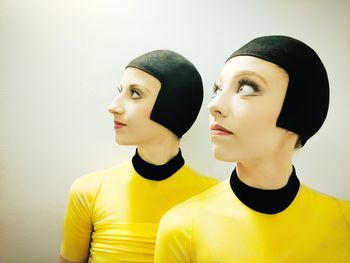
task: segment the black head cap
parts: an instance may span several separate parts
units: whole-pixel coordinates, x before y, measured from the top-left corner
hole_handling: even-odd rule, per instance
[[[321,60],[314,50],[304,43],[296,39],[286,36],[277,35],[275,36],[265,36],[254,39],[233,53],[228,60],[237,56],[254,56],[273,63],[281,67],[288,73],[289,79],[288,87],[286,95],[276,126],[294,132],[300,136],[302,145],[319,130],[324,122],[327,115],[329,104],[329,84],[326,70]]]
[[[187,59],[181,55],[171,50],[155,50],[142,55],[131,61],[126,67],[135,67],[157,78],[161,83],[161,88],[151,114],[151,119],[167,128],[177,135],[179,138],[190,129],[197,117],[201,107],[203,99],[203,86],[201,76],[193,64]]]

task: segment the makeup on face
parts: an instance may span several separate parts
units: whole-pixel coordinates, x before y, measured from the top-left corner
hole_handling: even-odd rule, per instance
[[[227,129],[220,125],[216,123],[211,123],[210,128],[210,132],[211,136],[226,136],[233,135],[233,133]]]
[[[118,121],[114,121],[114,129],[118,130],[128,125],[125,125],[127,124]]]
[[[210,133],[213,150],[215,157],[220,160],[231,161],[245,160],[258,158],[274,152],[279,146],[284,139],[284,130],[277,127],[276,122],[281,109],[287,88],[288,78],[284,71],[272,63],[261,59],[249,56],[241,56],[228,61],[225,65],[214,85],[213,91],[214,91],[213,97],[208,106],[210,114]]]

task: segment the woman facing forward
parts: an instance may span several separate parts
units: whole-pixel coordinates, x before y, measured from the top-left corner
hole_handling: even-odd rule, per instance
[[[301,147],[320,129],[327,115],[329,100],[329,85],[326,71],[322,62],[314,50],[299,40],[286,36],[265,36],[254,39],[232,54],[226,62],[214,86],[214,96],[208,107],[210,112],[210,128],[213,152],[217,159],[237,164],[229,179],[171,209],[161,220],[157,237],[155,258],[157,262],[222,262],[226,263],[241,262],[350,262],[350,202],[338,199],[318,192],[299,182],[297,170],[292,163],[292,158],[295,148]]]
[[[87,262],[90,258],[92,262],[154,262],[154,246],[158,224],[162,215],[171,207],[215,184],[217,180],[199,174],[186,165],[179,149],[180,138],[191,127],[197,116],[202,103],[203,93],[202,81],[200,75],[192,63],[178,53],[168,50],[156,50],[137,57],[128,64],[118,89],[119,93],[108,109],[114,118],[114,126],[117,143],[123,145],[134,145],[138,147],[131,161],[110,169],[92,173],[79,178],[72,184],[64,225],[64,234],[60,254],[60,262]]]

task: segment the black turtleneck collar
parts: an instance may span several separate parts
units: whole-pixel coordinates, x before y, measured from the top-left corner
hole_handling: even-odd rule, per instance
[[[252,209],[258,212],[268,214],[275,214],[281,212],[287,208],[292,202],[297,194],[299,189],[300,183],[296,175],[294,165],[293,167],[293,171],[289,179],[287,184],[283,187],[279,189],[273,190],[264,190],[252,187],[245,184],[239,179],[235,168],[231,174],[230,181],[230,185],[233,191],[240,201]]]
[[[176,172],[183,166],[185,162],[182,156],[180,148],[177,155],[173,157],[173,159],[162,165],[154,165],[147,162],[142,159],[138,153],[137,149],[136,148],[136,152],[132,159],[132,163],[135,170],[138,174],[147,179],[151,180],[160,181],[166,179],[172,175]]]

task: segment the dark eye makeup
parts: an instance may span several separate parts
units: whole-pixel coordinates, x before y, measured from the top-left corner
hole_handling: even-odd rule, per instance
[[[251,87],[254,91],[255,92],[261,91],[260,90],[259,85],[253,80],[249,78],[245,77],[241,78],[238,82],[239,86],[238,84],[238,91],[240,91],[240,90],[243,86],[247,86]]]
[[[220,86],[216,83],[214,83],[213,86],[213,90],[212,97],[215,97],[219,91],[220,92],[222,90]]]
[[[141,97],[142,93],[141,91],[135,88],[130,88],[131,97],[135,99],[137,99]]]

